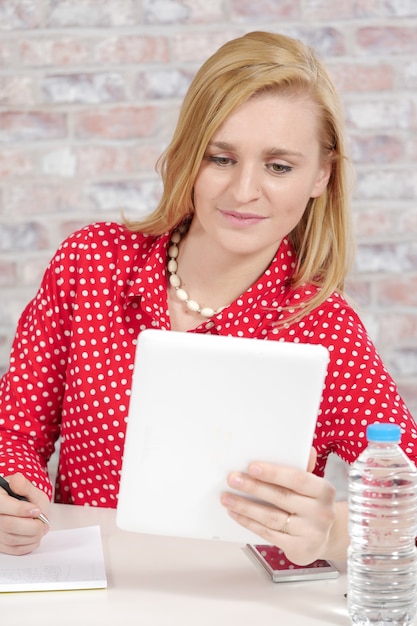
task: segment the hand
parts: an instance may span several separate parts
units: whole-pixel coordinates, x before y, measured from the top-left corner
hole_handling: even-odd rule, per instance
[[[234,493],[226,493],[222,495],[221,501],[231,517],[269,543],[277,546],[283,550],[289,560],[300,565],[308,564],[319,558],[326,558],[328,543],[335,517],[335,488],[326,480],[311,473],[315,465],[316,453],[312,450],[307,471],[277,465],[269,463],[255,462],[249,465],[247,473],[231,473],[228,478],[228,485],[253,499]]]
[[[35,486],[21,474],[17,473],[6,478],[14,492],[26,497],[30,502],[21,501],[12,497],[4,490],[0,488],[0,552],[15,555],[21,555],[31,552],[39,546],[42,538],[48,530],[48,525],[38,519],[40,513],[46,514],[49,507],[49,499],[47,495]]]

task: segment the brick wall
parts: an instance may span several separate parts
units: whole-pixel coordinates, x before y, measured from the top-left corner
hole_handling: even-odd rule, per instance
[[[182,97],[198,65],[224,41],[254,29],[280,31],[311,43],[326,61],[343,95],[351,152],[357,175],[353,206],[358,245],[356,265],[350,279],[350,291],[369,330],[411,408],[417,410],[417,0],[82,0],[0,0],[0,371],[4,371],[17,318],[29,298],[33,296],[49,258],[61,240],[78,227],[94,220],[119,219],[121,207],[133,218],[153,208],[160,190],[153,163],[171,134]]]

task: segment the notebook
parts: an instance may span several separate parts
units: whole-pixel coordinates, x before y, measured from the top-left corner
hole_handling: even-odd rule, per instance
[[[121,529],[144,533],[250,543],[259,540],[258,536],[242,527],[230,518],[219,500],[222,492],[230,489],[226,482],[229,471],[244,471],[250,461],[263,460],[306,469],[312,442],[328,361],[328,351],[324,346],[225,336],[146,329],[139,334],[137,345],[116,520]]]

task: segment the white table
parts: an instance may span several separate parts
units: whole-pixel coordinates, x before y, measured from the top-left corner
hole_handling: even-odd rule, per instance
[[[348,626],[350,622],[346,608],[346,577],[343,573],[338,579],[308,582],[272,583],[248,557],[243,547],[237,544],[142,535],[119,530],[115,523],[115,510],[90,508],[56,504],[51,507],[49,515],[53,529],[73,528],[99,524],[101,528],[109,588],[101,590],[65,591],[0,594],[0,624],[6,626],[74,626],[140,626],[280,626]]]

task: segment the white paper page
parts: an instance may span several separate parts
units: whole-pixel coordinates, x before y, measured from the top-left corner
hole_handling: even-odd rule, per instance
[[[99,525],[84,528],[50,531],[43,539],[41,545],[37,550],[29,554],[21,556],[15,556],[0,554],[0,592],[44,591],[53,590],[88,589],[107,588],[107,583],[100,529]]]

